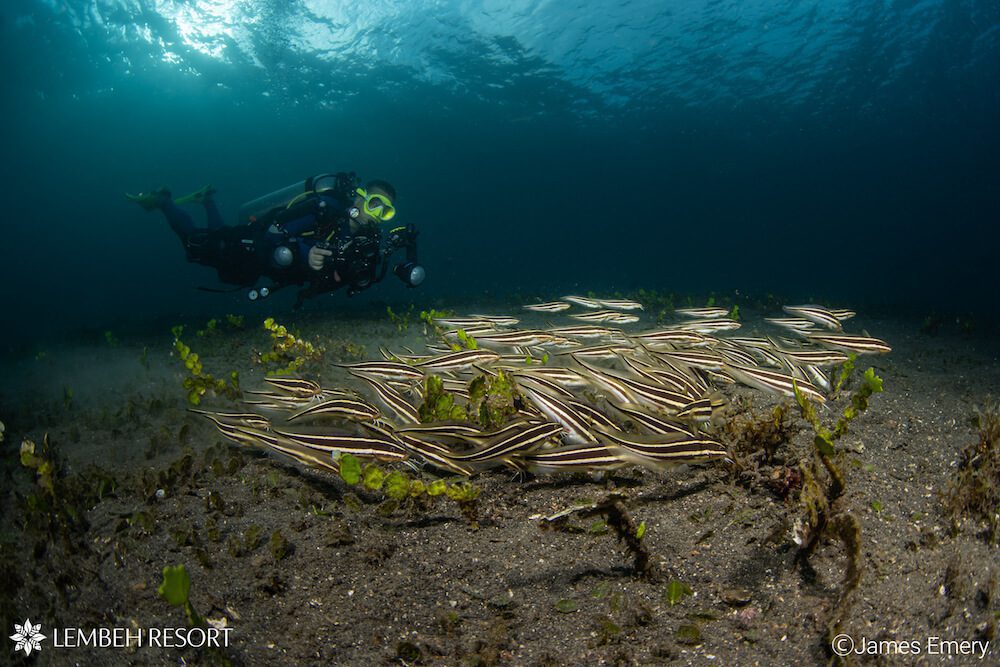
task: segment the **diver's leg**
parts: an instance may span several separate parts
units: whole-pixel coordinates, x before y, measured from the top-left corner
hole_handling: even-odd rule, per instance
[[[171,200],[166,200],[159,206],[172,229],[182,242],[186,243],[191,235],[195,230],[195,226],[193,220],[190,215],[181,209]]]
[[[218,229],[224,226],[224,222],[213,197],[207,197],[204,201],[204,206],[206,214],[207,225],[208,229]]]

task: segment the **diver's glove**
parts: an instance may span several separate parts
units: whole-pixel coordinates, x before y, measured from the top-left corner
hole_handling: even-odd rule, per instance
[[[402,227],[398,227],[390,231],[388,242],[389,246],[394,249],[414,246],[418,233],[414,226],[411,224]]]
[[[309,249],[307,257],[308,266],[315,271],[319,271],[323,269],[326,258],[333,256],[333,251],[327,248],[315,245]]]

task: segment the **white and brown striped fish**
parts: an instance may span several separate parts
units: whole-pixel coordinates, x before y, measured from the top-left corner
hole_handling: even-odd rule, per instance
[[[502,327],[508,327],[517,325],[520,321],[517,317],[502,315],[470,314],[470,318],[486,320],[487,321],[494,325]]]
[[[480,349],[470,349],[440,355],[415,363],[418,368],[434,370],[448,370],[467,369],[476,364],[488,364],[500,360],[499,354],[490,350]]]
[[[262,416],[255,413],[243,413],[215,412],[191,408],[188,408],[189,411],[195,413],[205,416],[217,424],[221,422],[231,424],[235,424],[263,430],[269,430],[271,426],[270,420]]]
[[[301,378],[289,377],[265,377],[264,380],[283,393],[293,396],[303,398],[311,398],[319,395],[322,391],[322,387],[317,383],[313,381]]]
[[[709,438],[697,436],[692,437],[681,434],[661,434],[645,436],[606,431],[600,431],[599,434],[633,456],[630,461],[655,470],[661,470],[678,465],[703,463],[728,457],[728,452],[722,444]]]
[[[674,314],[696,319],[713,319],[727,317],[730,311],[725,308],[719,307],[694,307],[690,308],[679,308],[674,310]]]
[[[556,336],[549,332],[534,330],[512,330],[508,331],[498,331],[491,333],[480,334],[476,339],[479,344],[484,345],[519,346],[537,346],[552,342],[556,340]]]
[[[622,341],[626,339],[624,332],[619,329],[610,328],[591,325],[581,325],[545,329],[545,331],[556,336],[575,338],[600,338],[612,341]]]
[[[612,407],[631,418],[634,423],[654,434],[682,434],[694,438],[695,434],[690,427],[656,415],[652,415],[637,405],[611,403]],[[611,431],[619,429],[605,429]]]
[[[564,311],[570,308],[572,304],[562,301],[551,301],[524,305],[523,308],[530,311],[553,313]]]
[[[568,316],[574,319],[590,322],[609,322],[621,324],[637,322],[640,318],[636,315],[633,315],[617,311],[604,309],[605,310],[596,310],[591,312],[574,314]]]
[[[618,448],[609,447],[600,443],[585,447],[564,447],[532,452],[531,454],[517,455],[514,460],[528,471],[537,475],[561,472],[585,472],[618,469],[627,463],[625,459],[620,456]]]
[[[755,367],[732,364],[727,364],[725,372],[736,381],[761,390],[773,392],[786,396],[795,397],[795,386],[797,385],[801,393],[819,403],[826,403],[826,398],[817,387],[806,381],[797,381],[793,376],[776,371]]]
[[[808,333],[804,334],[810,341],[826,346],[859,354],[872,353],[886,353],[891,352],[891,347],[884,341],[872,337],[849,334],[829,334]]]
[[[362,458],[374,458],[381,461],[403,461],[408,458],[408,454],[400,444],[391,439],[355,434],[338,434],[314,432],[296,432],[275,429],[274,433],[278,438],[282,438],[301,446],[318,451],[341,455],[349,454]]]
[[[526,384],[521,386],[522,390],[534,404],[549,420],[562,426],[561,439],[568,444],[583,445],[596,443],[596,439],[590,432],[590,424],[577,410],[559,398],[546,393]]]
[[[319,417],[362,421],[377,420],[381,415],[377,408],[362,400],[345,398],[333,398],[307,407],[287,417],[289,422],[306,418],[315,418]]]
[[[600,307],[609,309],[626,311],[641,310],[645,310],[642,304],[636,301],[621,299],[595,299]]]
[[[420,422],[418,410],[404,398],[401,394],[384,383],[372,378],[362,377],[374,390],[378,399],[405,423],[411,424]]]
[[[709,334],[721,331],[735,330],[742,326],[741,322],[727,318],[709,318],[707,319],[697,319],[669,326],[669,328],[679,331],[685,331],[705,334]]]
[[[815,330],[816,324],[810,320],[803,318],[764,318],[765,321],[780,327],[793,331],[797,333]]]
[[[385,380],[400,380],[419,381],[423,379],[423,373],[411,365],[396,361],[371,361],[349,364],[339,364],[339,366],[346,369],[354,375],[378,378]]]
[[[453,460],[460,462],[479,462],[510,459],[516,453],[525,453],[535,450],[560,433],[564,428],[555,422],[543,422],[531,425],[511,435],[499,438],[476,451],[467,454],[453,455]]]
[[[832,311],[821,306],[809,304],[805,305],[793,306],[783,306],[783,309],[787,314],[805,319],[833,331],[842,331],[842,324]]]
[[[601,308],[599,301],[593,298],[574,295],[561,296],[561,300],[590,309],[597,309]]]
[[[495,324],[488,319],[480,317],[444,317],[433,318],[433,322],[438,325],[444,327],[466,329],[476,327],[495,327]]]

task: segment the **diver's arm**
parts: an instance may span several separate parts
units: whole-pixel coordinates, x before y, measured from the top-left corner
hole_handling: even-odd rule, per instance
[[[417,246],[416,241],[418,233],[414,225],[410,224],[402,227],[398,227],[390,231],[387,248],[389,254],[400,248],[406,248],[406,258],[407,262],[417,262]]]
[[[413,225],[408,225],[404,227],[399,227],[391,231],[387,248],[386,260],[395,249],[405,248],[406,262],[398,264],[393,268],[393,273],[409,287],[417,287],[424,281],[425,271],[418,261],[416,238],[419,234]]]

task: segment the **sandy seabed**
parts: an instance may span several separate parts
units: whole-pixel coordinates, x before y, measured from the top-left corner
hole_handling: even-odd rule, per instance
[[[628,467],[600,479],[571,473],[518,480],[502,469],[475,476],[480,491],[474,523],[449,500],[386,507],[384,495],[347,486],[339,476],[225,441],[209,421],[187,411],[181,367],[166,336],[56,347],[3,362],[3,517],[0,532],[0,611],[7,628],[28,618],[47,636],[38,655],[0,652],[10,664],[580,665],[585,664],[820,664],[831,659],[825,629],[841,591],[848,559],[839,540],[823,540],[805,566],[798,559],[790,528],[800,513],[794,488],[783,498],[768,479],[809,454],[813,433],[794,409],[796,432],[778,451],[777,461],[742,479],[725,462],[659,473]],[[848,485],[840,506],[860,521],[862,577],[837,647],[861,664],[998,664],[1000,647],[994,638],[1000,601],[1000,554],[976,521],[953,522],[942,501],[964,449],[978,439],[973,417],[1000,389],[1000,341],[972,332],[920,333],[920,322],[861,314],[853,325],[891,343],[892,354],[860,357],[859,367],[874,366],[886,386],[838,444]],[[344,383],[345,374],[331,362],[351,356],[345,342],[364,344],[367,358],[376,358],[380,344],[396,350],[424,344],[419,322],[401,332],[384,317],[343,319],[287,316],[304,337],[327,345],[327,357],[311,374],[327,386]],[[40,490],[17,454],[24,437],[40,443],[46,432],[68,475],[97,484],[80,516],[45,527],[33,519],[27,498]],[[544,529],[534,517],[618,494],[636,522],[645,522],[644,541],[659,576],[638,576],[633,557],[598,518],[572,518],[559,529]],[[190,325],[185,341],[200,354],[207,372],[239,371],[243,388],[262,387],[263,369],[252,360],[268,344],[265,332],[249,327],[199,339]],[[218,649],[193,648],[208,639],[188,633],[184,610],[169,606],[157,593],[164,566],[184,564],[190,576],[192,607],[227,631],[216,635]],[[787,399],[736,388],[725,390],[734,407],[763,415]],[[841,397],[823,415],[831,423],[848,400]],[[97,646],[100,628],[111,628],[109,646]],[[224,399],[208,399],[210,408],[233,409]]]

